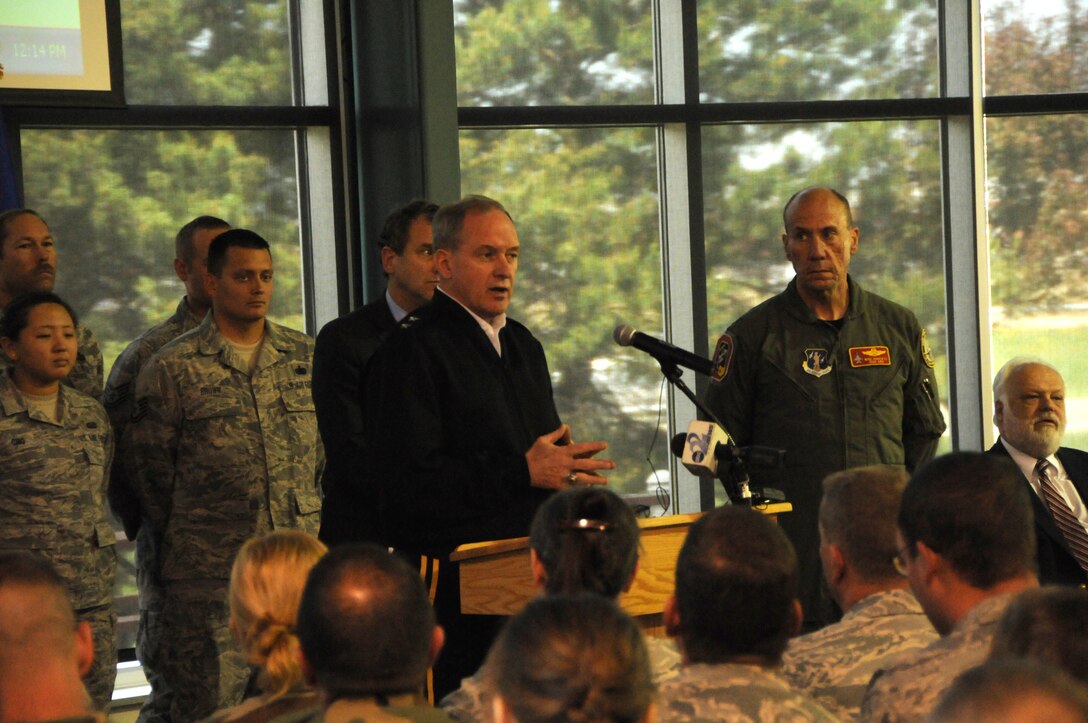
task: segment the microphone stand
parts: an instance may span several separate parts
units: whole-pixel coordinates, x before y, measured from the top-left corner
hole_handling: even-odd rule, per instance
[[[712,452],[719,461],[717,478],[721,483],[727,496],[733,504],[751,506],[753,501],[750,486],[750,482],[745,463],[739,450],[729,434],[730,441],[727,447],[727,455],[720,456],[717,449]],[[682,371],[675,362],[654,356],[667,380],[690,400],[704,417],[720,427],[728,436],[728,431],[712,411],[704,405],[682,379]],[[723,461],[728,469],[728,482],[722,470]]]

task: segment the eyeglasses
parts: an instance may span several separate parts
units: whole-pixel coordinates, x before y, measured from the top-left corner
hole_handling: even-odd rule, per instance
[[[908,574],[908,567],[909,561],[906,553],[910,549],[909,545],[898,549],[892,559],[893,567],[900,576],[906,577]]]

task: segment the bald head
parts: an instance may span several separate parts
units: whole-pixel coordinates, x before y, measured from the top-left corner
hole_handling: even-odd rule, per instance
[[[93,659],[93,643],[89,623],[77,622],[61,579],[46,560],[29,552],[0,552],[0,720],[46,720],[68,718],[87,715],[89,700],[81,679],[89,670]]]
[[[435,616],[418,572],[402,559],[375,545],[358,544],[335,547],[313,567],[306,584],[298,613],[298,635],[303,654],[319,686],[333,696],[356,696],[389,695],[417,691],[422,683],[434,651]]]
[[[788,231],[790,227],[790,217],[794,207],[801,202],[811,199],[819,199],[824,200],[834,206],[838,206],[844,214],[844,218],[847,226],[854,226],[853,217],[849,201],[844,195],[832,188],[824,186],[809,186],[792,195],[783,208],[783,227]]]

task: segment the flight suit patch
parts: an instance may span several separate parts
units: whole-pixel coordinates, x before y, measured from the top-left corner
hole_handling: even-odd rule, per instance
[[[829,363],[829,354],[827,350],[820,348],[811,348],[804,351],[805,357],[802,367],[805,372],[818,378],[823,376],[831,372],[832,368]]]
[[[731,334],[725,333],[718,340],[713,356],[713,368],[711,378],[715,381],[722,381],[727,376],[735,348],[735,343]]]
[[[851,366],[855,368],[874,366],[891,366],[891,361],[890,352],[888,346],[875,345],[870,346],[858,347],[849,347],[849,355]]]
[[[935,364],[935,362],[925,329],[922,329],[920,338],[921,354],[924,362],[928,367],[933,368]]]

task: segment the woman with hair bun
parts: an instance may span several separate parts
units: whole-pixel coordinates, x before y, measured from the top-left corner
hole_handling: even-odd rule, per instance
[[[297,530],[277,530],[248,540],[239,551],[232,568],[229,590],[230,626],[251,665],[256,667],[256,686],[260,693],[237,706],[219,711],[205,720],[214,723],[256,723],[314,706],[318,702],[315,694],[306,683],[298,661],[299,642],[295,631],[300,600],[309,571],[327,551],[326,546],[311,535]]]
[[[593,593],[613,601],[630,588],[637,569],[639,550],[639,528],[633,512],[623,499],[608,489],[600,486],[570,487],[553,495],[538,509],[531,526],[529,539],[531,571],[535,584],[545,595]],[[441,701],[442,708],[459,721],[488,720],[493,691],[484,667]],[[649,651],[653,681],[660,682],[674,676],[679,668],[680,656],[672,641],[664,638],[646,638],[644,644]]]

